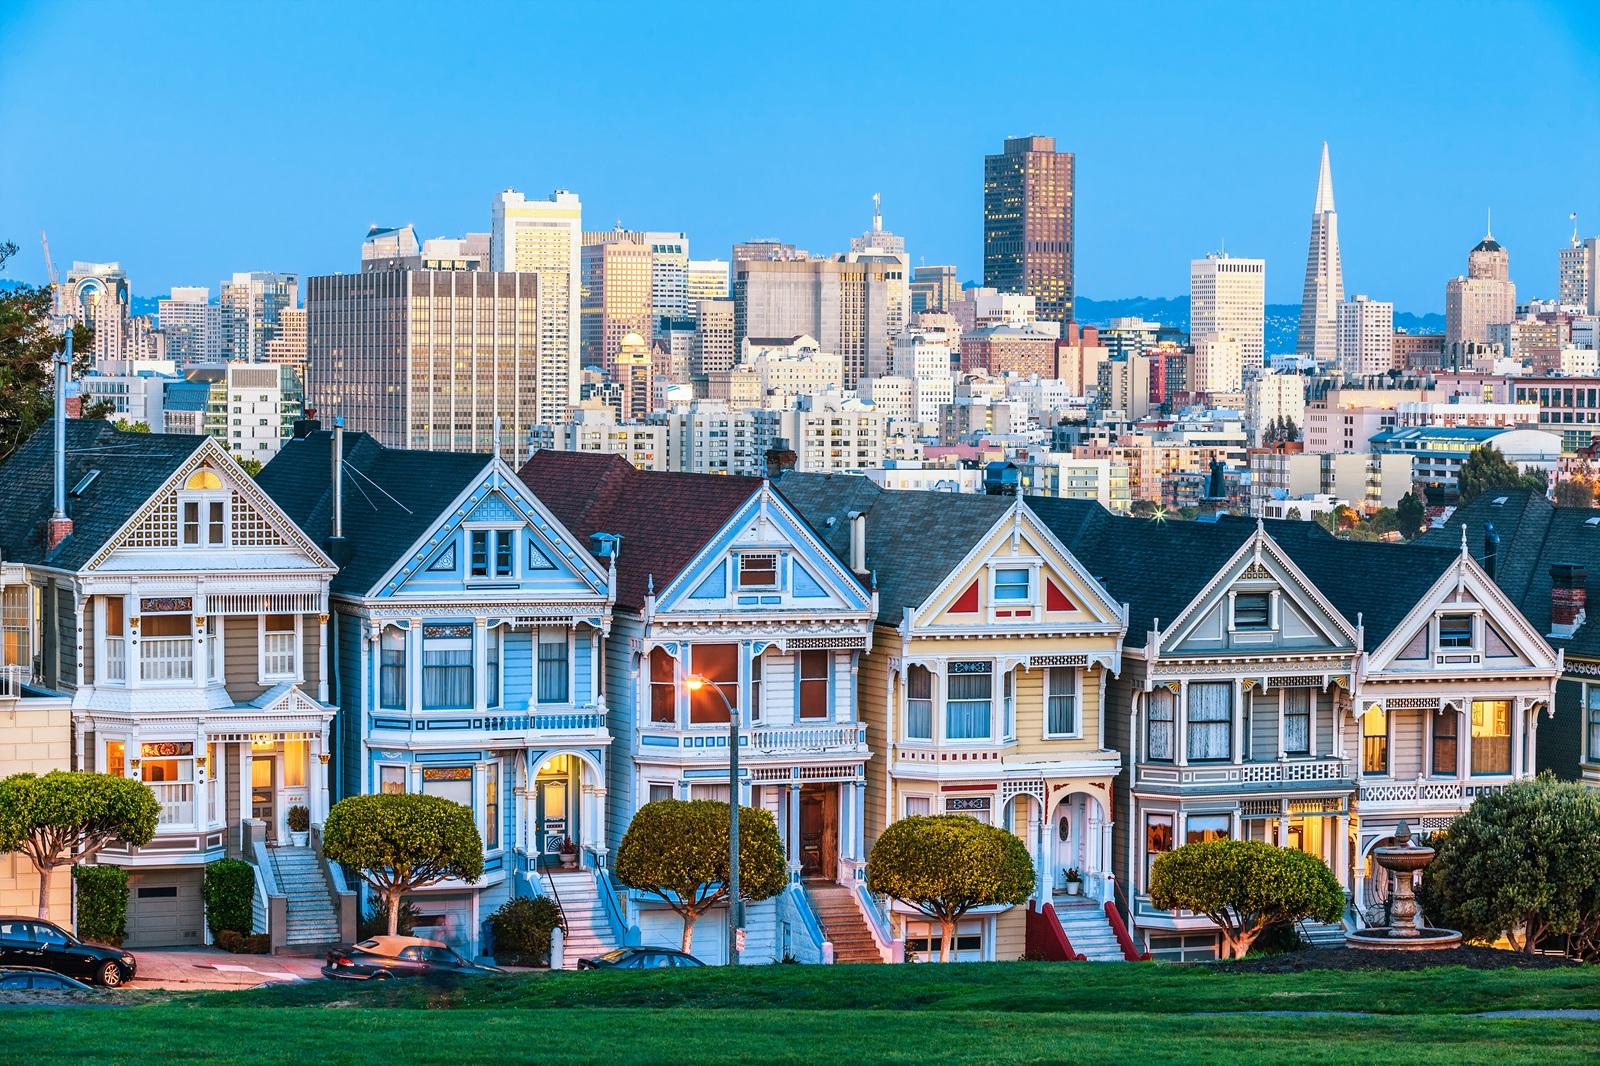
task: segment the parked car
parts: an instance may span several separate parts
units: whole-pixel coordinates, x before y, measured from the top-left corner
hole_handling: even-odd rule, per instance
[[[39,967],[0,967],[0,993],[23,990],[42,991],[75,991],[93,992],[91,987],[69,976]]]
[[[348,980],[385,980],[400,977],[476,976],[507,972],[500,969],[475,963],[466,959],[443,942],[410,936],[377,936],[328,953],[321,971],[325,977]]]
[[[581,958],[578,963],[578,969],[640,969],[686,967],[700,967],[706,965],[701,960],[680,950],[655,947],[622,947],[593,958]]]
[[[82,941],[56,924],[35,918],[0,916],[0,967],[37,967],[110,988],[121,986],[134,977],[137,967],[135,957],[121,948]]]

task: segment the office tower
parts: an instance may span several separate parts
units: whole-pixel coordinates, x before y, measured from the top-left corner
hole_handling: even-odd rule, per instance
[[[1394,349],[1393,306],[1391,302],[1375,301],[1364,295],[1357,295],[1353,300],[1340,303],[1337,321],[1337,361],[1347,380],[1385,374],[1395,366]]]
[[[1248,377],[1260,371],[1264,364],[1265,261],[1260,259],[1232,258],[1223,253],[1213,253],[1190,262],[1190,336],[1196,343],[1209,336],[1230,339],[1239,344],[1244,375]]]
[[[699,301],[709,299],[726,299],[730,296],[728,260],[689,260],[686,277],[687,317],[696,317]]]
[[[643,420],[652,409],[654,363],[648,342],[638,333],[628,333],[623,338],[613,358],[612,380],[621,385],[621,418],[625,421]]]
[[[679,232],[647,231],[641,235],[651,251],[651,331],[647,335],[654,339],[664,336],[663,323],[688,317],[690,299],[688,290],[689,244],[686,234]]]
[[[1005,292],[1035,295],[1040,319],[1062,323],[1072,321],[1074,288],[1074,154],[1056,151],[1054,137],[1030,136],[1005,140],[1002,154],[985,156],[984,193],[984,285]]]
[[[528,200],[519,192],[507,189],[497,196],[492,207],[490,270],[496,272],[532,272],[541,275],[539,294],[538,379],[541,391],[537,399],[537,422],[564,422],[566,407],[577,400],[580,364],[579,337],[580,306],[581,200],[577,194],[557,189],[547,201]]]
[[[952,265],[927,265],[912,268],[910,287],[911,312],[916,313],[947,310],[960,294],[960,285],[956,267]]]
[[[260,362],[264,360],[267,342],[277,335],[281,311],[299,306],[299,289],[297,275],[272,272],[239,272],[221,284],[219,299],[222,324],[220,357],[227,361]]]
[[[170,296],[158,301],[158,324],[166,339],[166,355],[182,370],[196,364],[217,361],[221,345],[221,308],[209,302],[209,289],[205,287],[173,287]]]
[[[599,367],[609,375],[624,337],[632,332],[646,338],[652,335],[652,249],[639,235],[618,229],[614,231],[584,233],[581,255],[581,358],[584,367]]]
[[[387,446],[447,451],[497,451],[514,464],[526,456],[529,431],[552,392],[540,381],[548,363],[540,346],[544,276],[530,272],[392,270],[309,278],[307,294],[307,401],[325,421],[342,414],[349,429],[368,432]],[[553,363],[565,389],[566,365]]]
[[[1491,327],[1513,322],[1516,310],[1515,285],[1509,278],[1509,254],[1487,230],[1484,237],[1469,253],[1467,274],[1449,280],[1446,289],[1446,325],[1445,342],[1447,353],[1460,352],[1456,346],[1472,342],[1489,342]]]
[[[1594,278],[1589,266],[1590,254],[1579,234],[1576,219],[1576,213],[1572,213],[1573,230],[1569,245],[1559,250],[1558,261],[1558,307],[1587,310],[1589,306],[1589,293]],[[1591,243],[1600,244],[1600,237]]]
[[[852,262],[842,260],[738,261],[735,265],[734,294],[736,342],[748,337],[782,337],[808,334],[818,340],[821,349],[843,357],[846,387],[851,389],[863,375],[877,376],[886,365],[891,352],[888,327],[892,262],[869,255],[867,260]]]
[[[696,332],[689,367],[690,375],[699,376],[731,369],[735,364],[738,347],[736,332],[735,303],[730,299],[708,299],[698,302]]]
[[[94,330],[93,353],[95,365],[101,369],[124,359],[129,323],[131,288],[128,278],[118,262],[103,263],[74,261],[58,294],[58,310],[89,326]]]
[[[303,307],[283,310],[280,314],[278,334],[266,343],[265,362],[292,369],[300,381],[304,383],[307,352],[306,312]]]
[[[417,268],[430,270],[488,270],[490,261],[491,234],[485,232],[467,234],[460,238],[430,238],[422,243]]]
[[[771,239],[758,239],[750,241],[736,243],[732,246],[731,261],[736,264],[742,260],[784,261],[803,260],[810,258],[809,253],[798,249],[794,245]]]
[[[1338,307],[1344,302],[1344,293],[1338,235],[1337,214],[1335,209],[1327,142],[1323,142],[1311,228],[1296,353],[1326,365],[1337,356]]]
[[[382,268],[371,264],[390,263],[405,260],[412,260],[420,256],[420,249],[413,224],[397,227],[383,227],[373,224],[362,241],[361,248],[362,270]]]
[[[850,252],[843,257],[846,262],[870,264],[883,274],[886,298],[885,311],[886,334],[882,351],[876,355],[868,353],[866,372],[870,377],[884,373],[893,355],[893,338],[905,329],[910,315],[910,266],[903,238],[883,229],[880,195],[873,194],[874,209],[871,228],[861,236],[852,239]]]

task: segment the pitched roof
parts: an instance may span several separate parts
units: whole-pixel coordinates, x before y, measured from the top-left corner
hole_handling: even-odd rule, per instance
[[[1010,509],[1011,498],[910,490],[885,490],[862,476],[789,473],[773,484],[776,490],[797,509],[835,554],[848,560],[850,550],[850,512],[866,514],[866,566],[876,577],[879,600],[879,621],[898,626],[906,608],[920,606]]]
[[[346,432],[344,439],[343,530],[350,554],[331,584],[332,592],[367,595],[437,521],[441,514],[484,470],[493,457],[480,453],[420,451],[385,447],[366,434]],[[331,468],[333,432],[321,431],[287,441],[256,479],[261,488],[317,543],[326,545],[331,534],[332,516]]]
[[[197,435],[124,432],[101,420],[68,420],[66,426],[66,466],[67,514],[73,521],[73,531],[53,552],[46,554],[43,529],[53,510],[54,420],[41,425],[0,467],[0,547],[6,560],[80,570],[208,439]],[[91,471],[99,472],[76,496],[74,491]]]
[[[759,478],[638,470],[620,456],[545,450],[535,451],[518,474],[558,520],[583,541],[600,532],[622,537],[616,560],[617,574],[616,603],[624,608],[641,609],[651,581],[659,594],[763,485]]]

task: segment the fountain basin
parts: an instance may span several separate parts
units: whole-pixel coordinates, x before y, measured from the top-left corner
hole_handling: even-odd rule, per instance
[[[1415,936],[1395,936],[1393,927],[1368,927],[1345,935],[1346,947],[1362,950],[1411,951],[1460,947],[1463,940],[1462,934],[1454,930],[1425,927],[1417,927]]]

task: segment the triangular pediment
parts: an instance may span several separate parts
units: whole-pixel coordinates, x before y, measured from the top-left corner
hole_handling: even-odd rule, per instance
[[[1381,644],[1372,650],[1368,673],[1462,673],[1553,668],[1557,660],[1556,653],[1474,560],[1464,555],[1449,567]]]

